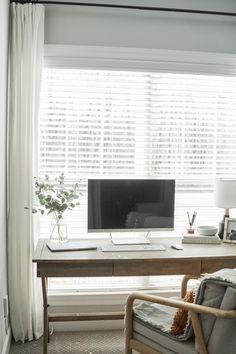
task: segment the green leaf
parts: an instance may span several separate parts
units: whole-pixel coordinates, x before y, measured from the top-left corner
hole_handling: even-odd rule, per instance
[[[78,182],[72,185],[65,184],[65,176],[63,172],[60,175],[52,180],[50,180],[49,175],[45,175],[45,179],[42,179],[34,177],[35,190],[35,194],[37,197],[39,202],[43,209],[34,209],[34,212],[40,211],[42,215],[46,209],[48,214],[54,212],[61,217],[65,210],[73,208],[79,205],[79,203],[74,203],[74,200],[79,198],[79,195],[77,195],[76,191],[79,186]]]

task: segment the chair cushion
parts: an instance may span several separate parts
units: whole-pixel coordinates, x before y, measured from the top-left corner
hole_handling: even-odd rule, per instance
[[[159,304],[147,302],[148,301],[141,301],[138,305],[134,306],[133,311],[134,317],[138,322],[139,320],[143,323],[148,327],[153,329],[153,331],[162,332],[166,334],[169,338],[173,338],[175,340],[181,341],[185,341],[192,337],[193,333],[192,327],[190,325],[190,321],[187,321],[187,325],[182,334],[176,336],[171,334],[171,328],[176,308]],[[179,297],[178,300],[182,300]]]
[[[201,282],[198,293],[196,296],[196,303],[208,306],[227,310],[236,309],[236,269],[223,269],[212,274],[205,276]],[[220,354],[224,353],[231,354],[236,354],[236,338],[235,334],[236,323],[236,319],[230,319],[216,318],[216,317],[203,314],[199,316],[205,340],[209,354]]]
[[[205,306],[217,308],[221,308],[220,307],[224,294],[225,290],[225,286],[221,286],[213,281],[213,282],[209,281],[207,282],[203,282],[196,297],[196,302]],[[216,316],[210,316],[206,314],[200,314],[199,318],[202,327],[204,338],[207,345],[208,342],[210,337],[216,320]]]
[[[194,338],[188,340],[183,342],[177,341],[175,337],[171,337],[167,334],[158,329],[154,330],[153,327],[149,326],[144,322],[139,319],[134,318],[133,325],[133,337],[138,340],[156,350],[164,354],[174,354],[178,353],[185,354],[197,354],[194,343],[195,343]]]
[[[236,352],[236,338],[235,334],[236,324],[236,319],[230,319],[216,318],[212,329],[211,334],[208,340],[208,344],[207,346],[209,354],[222,354],[220,353],[235,354]],[[224,287],[225,291],[220,307],[220,309],[229,310],[236,308],[236,289],[230,286]]]
[[[173,321],[173,317],[176,309],[171,307],[144,301],[142,301],[134,307],[133,316],[133,337],[138,340],[148,345],[154,349],[159,351],[164,354],[173,354],[177,353],[186,354],[196,354],[197,352],[195,349],[194,338],[179,336],[175,336],[171,335],[170,331],[171,325]]]
[[[214,321],[208,321],[212,316],[208,316],[208,320],[206,317],[201,316],[200,319],[205,330],[204,335],[206,339],[207,347],[209,354],[222,354],[220,353],[235,354],[236,352],[236,338],[235,334],[236,324],[236,318],[232,319],[214,318]],[[225,310],[229,310],[236,309],[236,288],[232,286],[226,286],[226,284],[217,284],[220,289],[224,292],[222,298],[219,308]],[[212,287],[217,285],[211,282],[208,284],[208,288],[212,286]],[[207,323],[211,329],[206,331],[207,327]]]

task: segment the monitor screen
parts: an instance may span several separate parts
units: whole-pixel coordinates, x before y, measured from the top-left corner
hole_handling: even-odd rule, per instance
[[[119,231],[142,230],[172,230],[174,226],[175,181],[176,180],[158,179],[155,180],[147,179],[88,179],[88,231]]]

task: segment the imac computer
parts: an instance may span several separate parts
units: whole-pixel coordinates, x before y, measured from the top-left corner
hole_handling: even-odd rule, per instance
[[[151,243],[148,236],[151,231],[164,230],[173,230],[174,226],[175,183],[174,179],[88,179],[88,232],[109,232],[113,243],[116,244],[142,244]]]

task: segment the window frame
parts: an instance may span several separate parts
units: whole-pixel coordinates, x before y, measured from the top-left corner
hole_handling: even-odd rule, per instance
[[[44,50],[44,67],[72,68],[81,68],[100,69],[125,70],[157,71],[192,74],[225,75],[236,76],[236,54],[203,52],[191,52],[183,51],[137,48],[86,46],[62,45],[45,45]]]
[[[139,48],[122,48],[108,47],[86,46],[50,45],[45,45],[44,67],[91,69],[104,69],[138,71],[136,70],[147,71],[154,71],[191,74],[210,75],[236,76],[236,55],[232,54],[211,53],[203,52],[189,52],[166,50],[162,50]],[[57,296],[62,296],[61,291]]]

